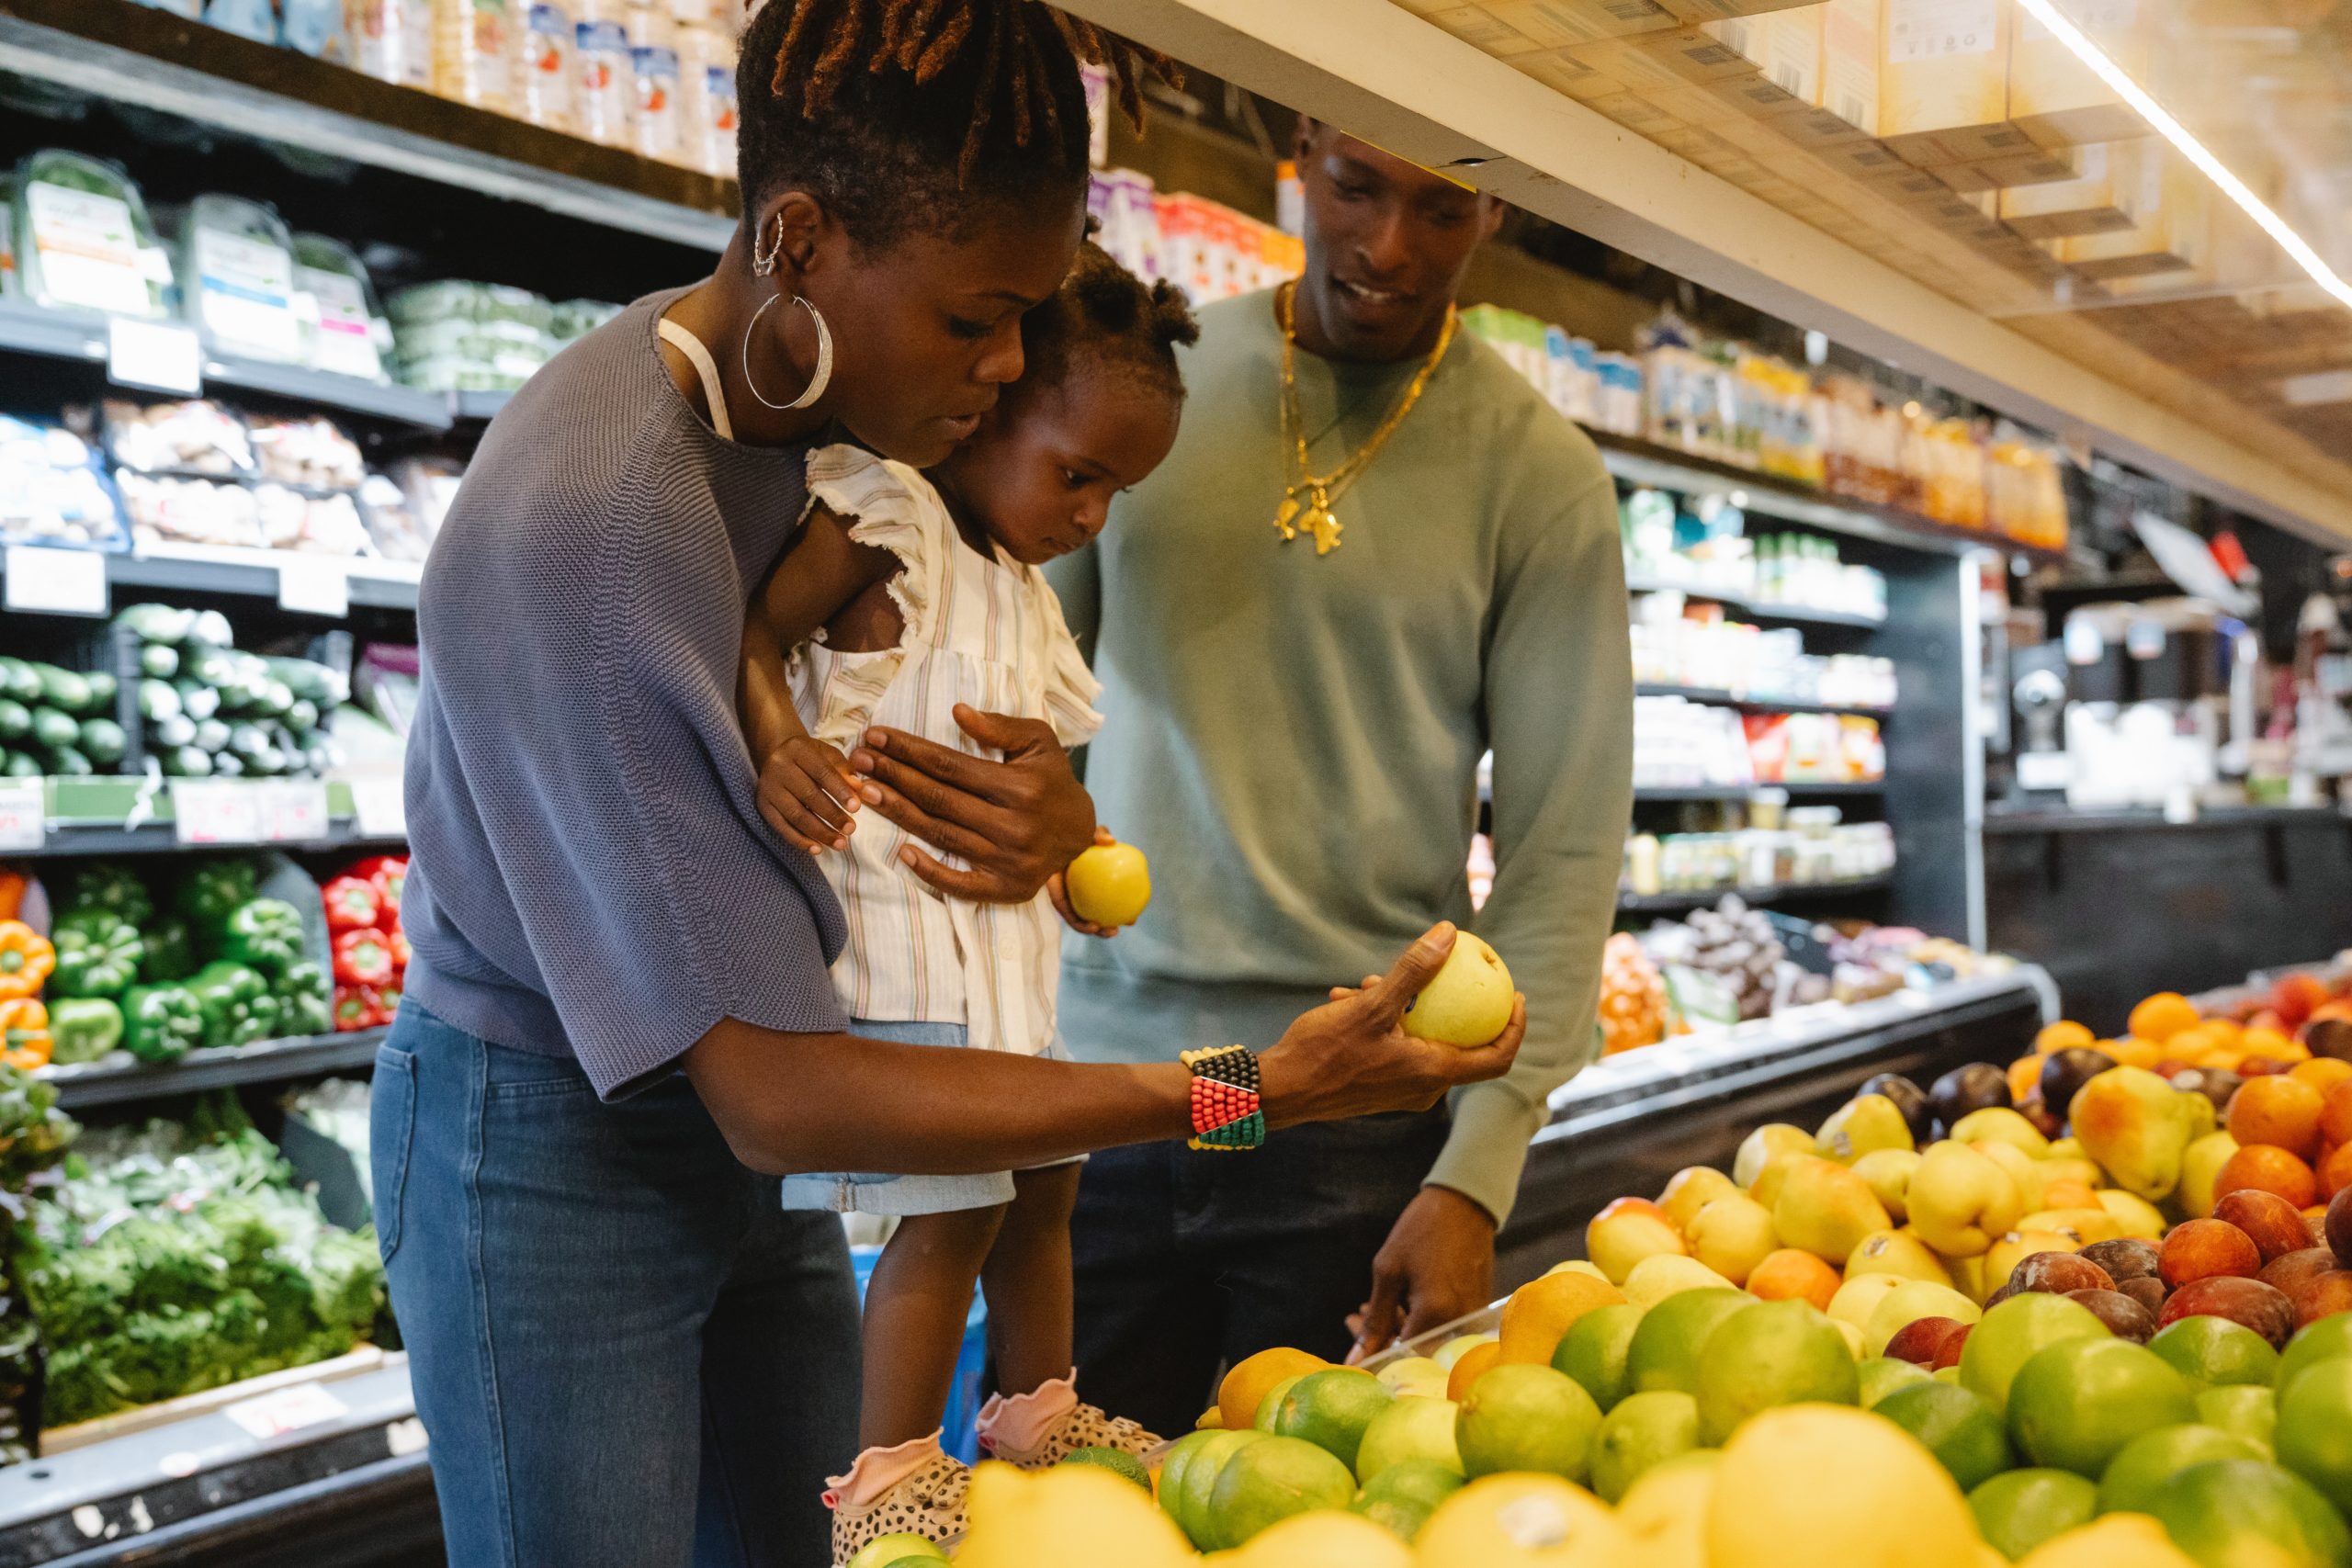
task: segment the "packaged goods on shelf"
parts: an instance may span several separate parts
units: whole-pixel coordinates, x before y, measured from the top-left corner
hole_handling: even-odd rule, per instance
[[[1739,715],[1733,709],[1690,702],[1677,696],[1637,696],[1634,701],[1634,782],[1637,788],[1743,788],[1758,782]]]
[[[525,0],[430,0],[432,90],[440,96],[500,113],[514,113],[512,85],[515,60],[515,29]]]
[[[0,414],[0,543],[119,549],[125,537],[115,497],[108,492],[95,450],[69,429]]]
[[[205,0],[203,19],[210,26],[261,42],[274,45],[281,41],[276,0]]]
[[[1837,807],[1796,807],[1783,814],[1790,826],[1780,829],[1754,827],[1720,833],[1634,834],[1628,838],[1620,883],[1622,890],[1637,896],[1831,885],[1879,877],[1893,870],[1895,852],[1890,826],[1882,822],[1841,824]]]
[[[1630,356],[1600,352],[1591,343],[1523,313],[1481,303],[1462,311],[1462,326],[1492,345],[1566,416],[1588,427],[1634,436],[1641,432],[1641,368]]]
[[[680,28],[680,163],[716,176],[731,178],[737,171],[739,113],[736,81],[737,51],[730,34],[707,26],[687,26]]]
[[[205,399],[141,405],[125,400],[109,399],[101,405],[101,430],[107,449],[117,464],[141,473],[183,473],[229,477],[254,472],[255,465],[250,432],[243,420],[220,404]]]
[[[387,380],[381,355],[390,345],[390,327],[376,299],[371,279],[356,254],[340,242],[323,236],[299,233],[293,236],[296,310],[302,324],[302,362],[314,369],[375,382]]]
[[[552,306],[539,295],[503,286],[447,280],[403,288],[387,302],[394,331],[400,380],[427,392],[514,390],[548,361],[555,350]]]
[[[279,0],[281,39],[284,45],[313,57],[345,65],[352,63],[353,51],[345,0]]]
[[[324,416],[293,417],[254,415],[248,421],[257,471],[265,478],[288,485],[336,490],[356,490],[365,476],[364,460],[356,442]]]
[[[1744,514],[1717,497],[1700,498],[1694,513],[1684,513],[1668,493],[1644,487],[1632,490],[1621,501],[1620,522],[1627,574],[1644,584],[1678,590],[1693,596],[1721,595],[1750,603],[1754,607],[1815,611],[1880,620],[1886,615],[1886,581],[1877,570],[1843,561],[1835,540],[1811,535],[1774,534],[1746,537]]]
[[[1766,784],[1873,783],[1884,779],[1885,751],[1877,718],[1856,715],[1749,713],[1740,720],[1756,781]]]
[[[1303,250],[1297,238],[1216,202],[1185,193],[1157,194],[1150,177],[1129,169],[1094,170],[1090,177],[1089,211],[1101,226],[1099,241],[1114,258],[1147,280],[1173,282],[1198,304],[1268,288],[1298,275],[1304,266]]]
[[[577,134],[605,146],[626,146],[629,143],[634,80],[629,41],[624,23],[626,8],[618,0],[580,0],[575,7],[573,127]]]
[[[172,260],[149,218],[138,186],[115,165],[73,152],[52,150],[28,153],[17,166],[12,216],[18,281],[25,296],[38,306],[94,310],[126,317],[157,319],[166,315],[174,277]]]
[[[1874,708],[1893,707],[1897,694],[1894,661],[1875,656],[1842,654],[1821,656],[1804,652],[1802,633],[1793,628],[1765,629],[1744,623],[1675,614],[1652,615],[1664,595],[1642,596],[1631,629],[1635,680],[1640,683],[1686,686],[1751,701]]]
[[[303,357],[303,331],[295,302],[295,267],[290,232],[265,204],[225,196],[207,195],[197,197],[180,220],[178,269],[183,311],[212,352],[280,363],[296,363]]]
[[[574,130],[573,100],[578,80],[576,58],[576,28],[568,5],[532,0],[526,4],[514,33],[517,52],[514,75],[514,113],[526,122],[559,130]]]
[[[631,145],[640,156],[673,162],[678,161],[680,145],[680,64],[677,21],[666,11],[639,6],[628,11],[625,24],[630,45],[631,96],[629,118]]]

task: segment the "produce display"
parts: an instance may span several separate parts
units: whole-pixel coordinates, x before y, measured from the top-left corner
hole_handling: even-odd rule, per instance
[[[326,1222],[272,1145],[254,1129],[232,1095],[209,1097],[190,1120],[85,1133],[65,1160],[62,1180],[40,1191],[19,1233],[18,1275],[48,1348],[45,1421],[57,1427],[344,1354],[369,1336],[385,1298],[373,1232],[342,1230]]]
[[[33,303],[43,306],[101,310],[115,315],[158,320],[167,314],[174,277],[171,259],[150,220],[138,187],[119,167],[70,152],[51,150],[28,153],[16,165],[11,219],[19,288]]]
[[[128,737],[117,719],[118,678],[106,671],[81,672],[0,655],[0,771],[11,777],[78,776],[114,770],[126,755]]]
[[[379,855],[361,859],[322,885],[322,894],[333,947],[333,1027],[339,1032],[390,1024],[397,1011],[409,956],[408,942],[401,929],[400,908],[407,863],[406,856]]]
[[[260,656],[233,648],[233,627],[220,613],[148,604],[128,607],[116,619],[139,639],[141,678],[136,694],[144,748],[164,774],[175,776],[322,776],[340,764],[340,752],[324,722],[349,696],[349,680],[340,671],[309,660]]]
[[[0,415],[0,543],[120,550],[126,542],[115,498],[108,492],[95,451],[80,436],[55,423]]]
[[[1621,1197],[1589,1222],[1584,1259],[1561,1264],[1478,1318],[1349,1368],[1288,1348],[1261,1351],[1229,1369],[1212,1409],[1139,1477],[1078,1461],[1033,1476],[983,1465],[958,1564],[1182,1564],[1202,1551],[1236,1564],[1468,1568],[1532,1563],[1687,1568],[1983,1568],[2010,1561],[2040,1568],[2348,1568],[2352,1546],[2352,1188],[2336,1156],[2352,1139],[2352,1052],[2329,1023],[2352,1019],[2352,998],[2307,976],[2281,987],[2275,1027],[2205,1014],[2178,996],[2154,997],[2135,1010],[2129,1039],[2099,1043],[2077,1024],[2052,1024],[2011,1068],[1974,1063],[1925,1087],[1883,1073],[1815,1129],[1766,1124],[1744,1142],[1731,1170],[1684,1168],[1654,1198]],[[891,1550],[911,1562],[941,1551],[903,1541]]]
[[[390,299],[400,378],[407,385],[429,391],[503,391],[516,389],[563,346],[618,313],[618,307],[585,299],[555,304],[527,290],[492,284],[447,280],[402,289]]]

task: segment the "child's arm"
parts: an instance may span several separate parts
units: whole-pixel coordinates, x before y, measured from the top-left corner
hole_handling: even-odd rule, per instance
[[[819,504],[752,603],[743,633],[739,683],[741,722],[760,778],[758,807],[771,827],[809,853],[845,849],[859,802],[855,779],[840,751],[808,736],[793,704],[784,663],[785,651],[804,642],[870,588],[899,571],[901,563],[891,552],[851,539],[848,522]]]

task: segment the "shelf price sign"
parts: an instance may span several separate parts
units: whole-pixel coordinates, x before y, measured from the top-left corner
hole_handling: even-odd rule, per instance
[[[42,778],[0,780],[0,852],[29,852],[40,850],[45,840],[46,786]]]
[[[298,556],[278,565],[278,593],[280,607],[289,612],[342,619],[349,615],[349,573],[345,563],[339,559]]]
[[[196,332],[187,326],[116,316],[108,319],[108,378],[119,385],[194,397],[201,393],[201,354]]]
[[[261,795],[253,786],[240,780],[174,779],[170,785],[177,842],[188,846],[243,845],[265,841]]]
[[[332,831],[326,784],[316,780],[274,780],[252,785],[259,799],[258,813],[263,839],[278,842],[313,842],[326,840]]]
[[[98,551],[9,545],[0,570],[5,572],[5,606],[7,612],[104,616],[109,608],[106,555]]]

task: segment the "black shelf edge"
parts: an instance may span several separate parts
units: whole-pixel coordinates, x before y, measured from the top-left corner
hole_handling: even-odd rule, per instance
[[[446,394],[447,410],[453,422],[458,424],[486,424],[501,412],[514,394],[507,391],[459,391]]]
[[[1753,908],[1802,899],[1822,899],[1882,891],[1893,886],[1890,874],[1821,883],[1721,887],[1702,891],[1674,891],[1645,895],[1620,892],[1616,908],[1625,913],[1670,912],[1712,907],[1727,895],[1736,895]]]
[[[370,1065],[387,1031],[380,1026],[354,1032],[260,1042],[245,1046],[196,1050],[174,1064],[141,1064],[121,1051],[100,1062],[41,1068],[39,1075],[58,1087],[60,1105],[69,1110],[138,1101],[235,1085],[277,1082],[363,1068]]]
[[[402,836],[360,834],[355,826],[346,825],[324,838],[308,840],[276,840],[249,844],[181,845],[172,823],[164,820],[128,829],[119,825],[83,825],[51,822],[41,850],[11,852],[11,858],[38,859],[103,855],[273,851],[292,854],[334,852],[371,849],[395,852],[407,842]]]
[[[1640,573],[1628,573],[1628,592],[1641,593],[1671,592],[1744,612],[1758,620],[1876,631],[1885,626],[1885,619],[1844,612],[1818,609],[1765,600],[1661,579]]]
[[[246,596],[276,600],[280,592],[278,561],[264,558],[266,552],[249,551],[235,554],[140,555],[110,552],[106,556],[107,581],[117,588]],[[379,569],[388,564],[360,558],[347,559],[349,601],[355,605],[414,612],[418,597],[418,583],[409,575],[389,575]],[[323,558],[281,551],[285,558],[312,561]]]
[[[713,253],[722,250],[737,230],[735,182],[658,162],[407,87],[387,84],[292,50],[266,45],[127,0],[0,0],[0,70],[311,152],[347,159]]]
[[[1694,703],[1736,707],[1747,711],[1829,714],[1884,718],[1894,713],[1892,708],[1742,696],[1725,690],[1685,686],[1669,683],[1636,682],[1636,696],[1677,696]]]
[[[1792,795],[1836,795],[1857,796],[1883,795],[1886,787],[1883,782],[1860,783],[1800,783],[1777,782],[1741,786],[1690,787],[1635,787],[1635,802],[1690,802],[1745,801],[1762,789],[1781,789]]]

